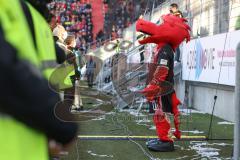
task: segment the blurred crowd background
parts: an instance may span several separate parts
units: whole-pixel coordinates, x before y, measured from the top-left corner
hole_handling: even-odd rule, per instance
[[[58,25],[62,25],[66,30],[70,34],[75,36],[77,45],[77,48],[83,51],[83,53],[86,53],[88,49],[102,45],[104,41],[113,40],[122,37],[122,33],[123,29],[131,25],[142,14],[152,8],[153,1],[139,0],[88,0],[55,0],[48,4],[48,8],[50,11],[52,16],[49,19],[52,29]],[[163,0],[156,0],[156,6],[164,2]]]

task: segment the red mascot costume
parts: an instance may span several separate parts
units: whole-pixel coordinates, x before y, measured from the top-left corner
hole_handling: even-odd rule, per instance
[[[174,75],[173,71],[174,67],[174,52],[177,47],[186,39],[187,43],[190,39],[190,35],[189,33],[190,27],[186,24],[187,20],[170,14],[164,16],[162,16],[163,22],[161,25],[157,25],[151,22],[139,19],[136,24],[136,30],[146,35],[143,40],[139,40],[139,44],[144,44],[153,43],[157,44],[154,54],[153,59],[152,66],[149,67],[149,75],[150,79],[149,83],[146,88],[140,91],[147,99],[150,102],[157,104],[157,108],[153,118],[156,128],[159,139],[157,140],[152,140],[147,142],[147,146],[150,150],[163,152],[166,151],[173,151],[174,147],[173,140],[169,137],[170,127],[170,123],[165,112],[172,113],[174,116],[175,131],[173,134],[176,138],[181,139],[181,133],[179,129],[179,114],[178,105],[181,103],[177,97],[174,90],[166,95],[159,96],[163,89],[160,85],[164,82],[167,82],[173,85],[173,79]]]

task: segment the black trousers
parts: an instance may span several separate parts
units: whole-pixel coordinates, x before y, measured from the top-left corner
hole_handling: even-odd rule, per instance
[[[89,73],[87,76],[87,78],[88,86],[91,87],[93,86],[93,82],[94,74],[93,73]]]

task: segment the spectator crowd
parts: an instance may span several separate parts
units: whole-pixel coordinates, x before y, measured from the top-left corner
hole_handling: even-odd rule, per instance
[[[107,40],[111,39],[111,40],[122,37],[123,30],[128,27],[136,21],[140,15],[151,9],[152,5],[152,1],[140,0],[103,0],[103,8],[102,6],[104,17],[104,26],[96,35],[96,39],[93,38],[93,31],[92,12],[93,12],[90,0],[55,0],[48,4],[49,9],[52,16],[50,22],[52,27],[53,25],[55,28],[57,23],[63,26],[69,34],[74,35],[76,38],[77,47],[85,53],[87,52],[87,50],[93,46],[96,47],[100,47]],[[160,0],[156,0],[155,6],[156,6],[164,2]]]
[[[103,0],[105,8],[105,17],[104,30],[99,33],[98,41],[100,39],[106,40],[104,39],[115,39],[120,37],[121,38],[124,29],[132,24],[138,19],[140,15],[145,13],[145,11],[149,11],[152,7],[153,5],[153,1],[141,0]],[[155,6],[157,6],[165,1],[163,0],[156,0],[155,2]]]
[[[69,34],[74,35],[76,38],[77,47],[84,51],[85,52],[87,51],[87,47],[93,42],[93,34],[92,29],[93,31],[92,14],[92,9],[91,5],[88,0],[57,0],[59,1],[54,1],[48,4],[48,7],[50,11],[53,16],[51,19],[51,25],[59,24],[63,26]]]

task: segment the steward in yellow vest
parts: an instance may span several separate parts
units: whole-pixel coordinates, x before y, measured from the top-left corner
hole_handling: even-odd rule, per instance
[[[50,78],[50,81],[58,81],[58,85],[57,87],[58,91],[62,91],[66,92],[66,90],[71,90],[73,86],[73,84],[70,77],[75,75],[74,69],[74,65],[71,62],[71,58],[69,58],[69,51],[66,46],[65,41],[68,36],[67,32],[63,26],[59,25],[58,25],[53,29],[53,33],[56,44],[65,52],[66,59],[65,63],[60,66],[55,70]],[[73,95],[72,93],[71,96]]]
[[[66,58],[66,56],[63,50],[55,44],[52,34],[52,32],[48,24],[42,15],[29,3],[27,3],[27,5],[23,4],[24,10],[33,38],[36,50],[37,50],[37,56],[38,58],[41,62],[41,70],[49,82],[52,88],[53,86],[55,91],[60,89],[61,83],[65,83],[61,80],[65,78],[63,74],[53,75],[54,70],[63,70],[58,68],[60,68],[60,64],[64,62]],[[45,13],[47,12],[46,10]]]
[[[46,21],[39,12],[28,3],[28,7],[30,11],[33,22],[35,38],[36,38],[36,43],[37,55],[39,59],[41,62],[41,68],[43,73],[46,77],[48,80],[54,70],[58,65],[57,62],[55,46],[52,34],[52,32],[47,22]]]
[[[59,102],[59,98],[57,94],[51,91],[48,87],[48,82],[40,71],[42,68],[42,62],[37,55],[29,27],[19,0],[0,0],[0,74],[0,90],[1,88],[0,98],[0,160],[47,160],[49,156],[48,153],[48,139],[52,139],[63,145],[67,144],[72,141],[75,136],[77,128],[76,124],[72,123],[64,123],[56,118],[54,114],[54,106]]]

